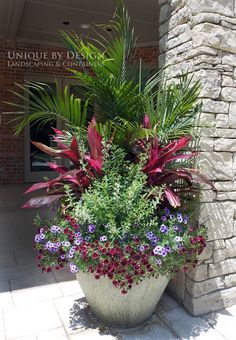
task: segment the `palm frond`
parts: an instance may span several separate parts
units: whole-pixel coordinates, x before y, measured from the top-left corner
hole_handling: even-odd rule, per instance
[[[158,126],[159,134],[159,138],[164,141],[181,137],[181,136],[188,135],[196,136],[197,132],[196,127],[196,121],[202,106],[198,102],[198,96],[200,92],[200,82],[193,83],[192,77],[188,78],[186,75],[182,75],[179,79],[179,83],[167,82],[164,78],[160,78],[159,75],[154,75],[152,80],[151,78],[144,90],[144,103],[145,111],[150,117],[153,126]]]
[[[85,128],[88,117],[87,111],[88,109],[88,99],[83,105],[81,99],[76,97],[72,93],[70,96],[68,87],[65,87],[63,93],[56,82],[55,92],[48,84],[27,82],[25,85],[16,84],[23,94],[15,91],[11,91],[15,96],[22,100],[22,104],[10,103],[6,103],[15,107],[23,109],[25,112],[25,116],[19,123],[16,128],[16,134],[18,135],[26,125],[39,121],[42,125],[48,122],[52,122],[56,119],[62,119],[69,127],[72,126],[79,128]]]

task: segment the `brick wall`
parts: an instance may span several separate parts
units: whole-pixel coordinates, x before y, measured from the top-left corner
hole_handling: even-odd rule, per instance
[[[10,93],[9,90],[16,90],[15,82],[20,83],[24,83],[24,77],[32,75],[39,75],[57,77],[68,77],[72,75],[66,71],[63,65],[63,61],[68,62],[67,57],[66,59],[67,50],[63,48],[52,46],[46,46],[21,42],[12,43],[0,40],[0,112],[12,111],[12,108],[2,102],[7,101],[12,102],[16,100],[15,96]],[[23,134],[18,137],[14,137],[13,124],[9,124],[9,120],[15,117],[12,115],[1,115],[0,130],[0,183],[20,183],[24,182],[24,139]],[[45,66],[22,66],[10,66],[8,62],[15,62],[9,58],[8,52],[12,57],[14,52],[40,52],[48,53],[49,59],[47,60],[48,64]],[[136,51],[136,56],[137,60],[142,59],[145,64],[156,65],[158,58],[158,48],[155,46],[150,46],[148,47],[139,47]],[[60,65],[55,64],[55,60],[50,59],[51,54],[55,51],[64,54]]]

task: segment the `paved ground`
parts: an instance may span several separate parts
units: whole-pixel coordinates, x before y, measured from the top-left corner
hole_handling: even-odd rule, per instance
[[[66,271],[43,274],[35,266],[32,246],[33,230],[31,224],[34,211],[18,209],[20,202],[24,200],[21,195],[22,187],[0,187],[0,340],[76,340],[94,340],[98,339],[145,340],[200,339],[204,340],[235,339],[236,305],[216,313],[212,313],[201,317],[192,317],[171,297],[165,292],[150,321],[138,327],[128,330],[110,329],[99,323],[92,314],[81,290],[73,275]]]

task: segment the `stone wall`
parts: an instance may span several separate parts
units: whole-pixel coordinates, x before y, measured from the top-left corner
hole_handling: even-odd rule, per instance
[[[206,125],[202,130],[200,164],[202,171],[214,182],[217,192],[210,190],[204,190],[201,201],[201,219],[208,226],[208,239],[207,248],[201,256],[199,265],[187,275],[179,274],[175,282],[170,284],[170,289],[191,313],[195,315],[219,309],[236,303],[236,184],[234,180],[236,172],[236,12],[236,0],[159,0],[160,10],[160,65],[169,65],[167,73],[170,78],[178,76],[181,71],[191,73],[202,82],[201,99],[203,106],[201,117],[201,123]]]

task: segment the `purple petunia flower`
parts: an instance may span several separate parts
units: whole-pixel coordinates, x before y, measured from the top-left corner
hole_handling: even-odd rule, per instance
[[[168,233],[168,227],[166,225],[162,224],[160,228],[160,231],[163,233]]]
[[[65,259],[66,258],[65,254],[61,254],[60,257],[61,259]]]
[[[84,240],[88,242],[91,238],[92,237],[88,235],[87,236],[86,235],[84,239],[86,239]]]
[[[146,235],[146,236],[150,241],[154,236],[153,232],[148,232]]]
[[[101,242],[106,242],[107,240],[107,236],[103,235],[105,236],[101,236],[100,239]]]
[[[165,249],[167,252],[171,252],[171,247],[169,245],[165,245]]]
[[[45,234],[41,233],[42,234],[39,234],[40,239],[43,240],[45,239]]]
[[[168,217],[172,220],[176,219],[174,218],[176,217],[172,214]]]
[[[50,229],[50,231],[54,234],[60,233],[61,232],[61,228],[59,226],[53,225]]]
[[[143,252],[145,251],[145,246],[143,245],[142,244],[139,248],[140,251]]]
[[[77,245],[80,245],[82,243],[83,239],[83,238],[80,237],[80,238],[75,239],[74,243]]]
[[[176,236],[175,239],[176,242],[181,242],[182,241],[182,237]]]
[[[164,208],[164,212],[166,216],[169,216],[170,214],[170,210],[168,208]]]
[[[153,253],[156,255],[161,255],[162,253],[163,248],[160,246],[158,246],[153,249]]]
[[[161,220],[164,221],[168,220],[167,219],[167,217],[163,215],[162,217],[161,215]]]
[[[161,265],[162,263],[163,262],[159,259],[156,259],[156,263],[157,265]]]
[[[179,226],[177,225],[173,225],[173,229],[174,231],[178,231],[179,230]]]
[[[177,213],[177,218],[180,223],[183,221],[183,217],[181,213]]]
[[[184,224],[187,224],[188,223],[188,219],[186,218],[184,218],[183,221]]]
[[[81,236],[81,232],[77,232],[73,235],[77,238],[80,238]]]
[[[88,228],[88,232],[90,233],[94,233],[96,229],[96,226],[92,224],[89,224]]]
[[[156,244],[159,240],[159,238],[154,236],[151,241],[151,245],[153,246],[157,245]]]
[[[35,242],[37,243],[41,242],[40,234],[39,236],[38,233],[35,237]]]
[[[168,252],[164,249],[163,248],[161,254],[163,257],[167,256]]]
[[[70,246],[70,242],[68,241],[63,241],[61,242],[62,246],[66,247]]]
[[[73,273],[77,273],[79,270],[77,266],[72,262],[70,264],[70,271]]]

